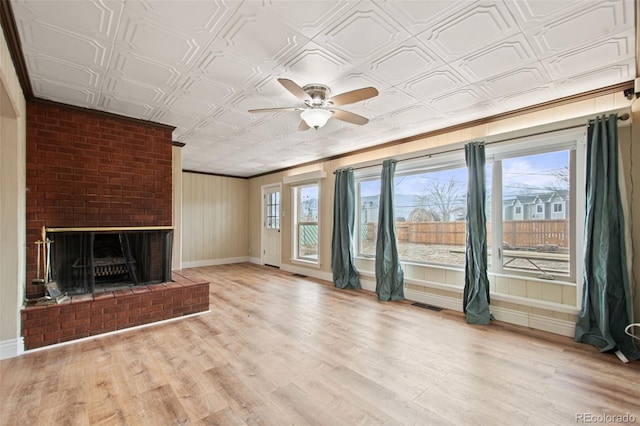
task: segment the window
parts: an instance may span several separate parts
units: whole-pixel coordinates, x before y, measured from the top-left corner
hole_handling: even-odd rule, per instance
[[[568,200],[572,197],[573,185],[571,181],[574,167],[574,150],[549,147],[547,152],[522,155],[517,151],[503,154],[501,159],[493,163],[494,175],[502,177],[491,184],[494,194],[500,192],[504,207],[517,200],[525,205],[535,203],[534,214],[527,214],[518,220],[510,219],[504,210],[503,218],[491,218],[497,223],[503,225],[493,230],[492,240],[500,242],[492,253],[495,267],[493,272],[530,275],[549,279],[573,276],[571,258],[574,243],[572,219],[561,215],[545,215],[544,202],[560,196]],[[562,211],[562,203],[553,203],[553,213]]]
[[[277,230],[280,229],[280,215],[279,211],[280,207],[280,192],[270,192],[267,194],[266,207],[266,225],[267,229],[273,229]]]
[[[461,167],[443,166],[420,172],[396,172],[394,183],[394,206],[399,256],[402,261],[445,265],[464,266],[465,247],[467,168]],[[375,253],[380,187],[380,179],[363,179],[358,181],[359,207],[359,238],[358,255],[365,257],[374,257]]]
[[[357,183],[358,203],[360,207],[358,220],[359,224],[359,234],[357,251],[360,256],[367,257],[374,257],[376,248],[376,238],[378,218],[378,213],[381,185],[380,179],[372,179],[368,180],[362,180]]]
[[[293,257],[297,260],[319,264],[319,183],[313,183],[293,187],[293,197],[294,221],[293,236],[294,242],[293,246],[294,250]]]
[[[464,267],[465,250],[467,171],[466,167],[454,167],[407,174],[395,174],[394,200],[399,256],[402,260]]]
[[[554,133],[540,138],[533,137],[487,146],[486,192],[489,272],[552,279],[573,280],[578,274],[579,265],[575,261],[581,224],[576,220],[575,206],[585,204],[576,199],[576,188],[583,184],[582,167],[576,159],[584,157],[584,146],[577,142],[584,137],[579,129]],[[412,166],[398,166],[395,176],[394,201],[399,256],[400,261],[463,268],[465,263],[467,170],[464,164],[464,151],[414,161]],[[356,176],[358,201],[357,232],[357,256],[370,258],[375,257],[375,251],[380,191],[379,170],[369,169]]]

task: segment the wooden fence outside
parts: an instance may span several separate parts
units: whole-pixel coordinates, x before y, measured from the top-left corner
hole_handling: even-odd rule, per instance
[[[503,244],[508,247],[528,247],[555,246],[566,249],[569,245],[569,220],[527,220],[525,221],[503,221]],[[462,221],[454,222],[396,222],[397,239],[401,243],[409,243],[443,245],[453,245],[464,246],[466,239],[465,229],[466,223]],[[366,231],[365,240],[370,241],[375,241],[377,229],[377,223],[369,223],[362,229]],[[491,222],[487,223],[488,242],[491,243]]]

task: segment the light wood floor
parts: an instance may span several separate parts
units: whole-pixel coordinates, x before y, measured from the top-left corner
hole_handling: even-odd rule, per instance
[[[298,277],[267,267],[245,264],[193,269],[211,280],[211,312],[200,316],[33,353],[0,362],[0,425],[120,425],[224,424],[309,425],[403,424],[414,425],[533,425],[576,424],[576,415],[631,415],[640,424],[640,362],[623,365],[613,354],[602,354],[590,346],[574,343],[572,339],[495,322],[488,326],[469,326],[459,312],[435,312],[411,306],[409,302],[378,302],[374,293],[337,290],[329,283]]]

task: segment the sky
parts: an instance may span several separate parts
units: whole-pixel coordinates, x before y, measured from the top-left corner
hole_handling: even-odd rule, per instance
[[[555,152],[512,158],[503,160],[503,198],[519,193],[538,192],[548,191],[550,188],[566,186],[557,175],[568,169],[569,159],[568,151]],[[414,175],[395,175],[395,193],[406,195],[419,195],[428,194],[429,188],[436,184],[446,184],[452,180],[459,185],[462,196],[466,193],[467,177],[467,167]],[[379,180],[361,182],[361,196],[377,195],[381,189]],[[486,176],[487,182],[491,183],[491,169],[488,163]]]

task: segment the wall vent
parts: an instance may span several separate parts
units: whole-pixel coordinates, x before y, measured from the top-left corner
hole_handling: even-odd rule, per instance
[[[415,302],[411,305],[435,311],[442,311],[443,308],[436,306],[423,303],[419,302]]]

